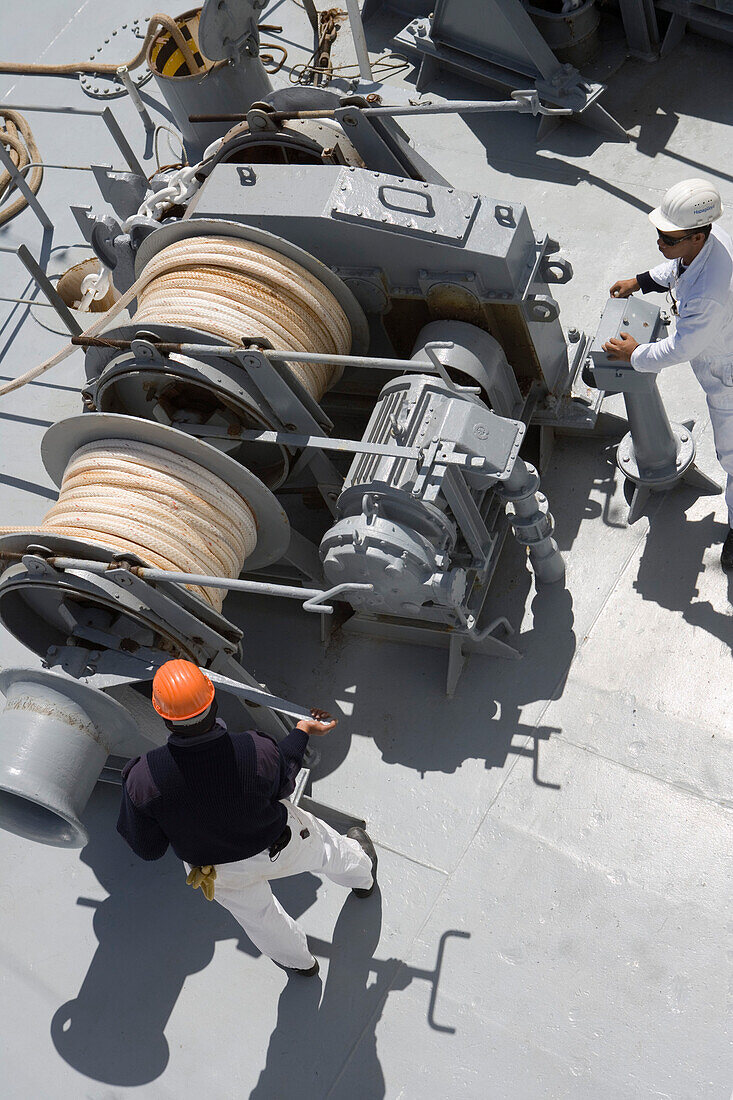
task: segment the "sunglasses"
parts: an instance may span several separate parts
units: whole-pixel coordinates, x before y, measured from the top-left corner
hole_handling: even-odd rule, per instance
[[[660,231],[657,232],[658,239],[662,241],[666,246],[672,247],[682,243],[687,240],[698,235],[698,231],[693,232],[679,238],[673,237]]]

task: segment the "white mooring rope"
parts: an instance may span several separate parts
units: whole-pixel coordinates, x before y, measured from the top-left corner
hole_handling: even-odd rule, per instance
[[[57,501],[41,522],[41,530],[101,545],[119,552],[133,552],[151,565],[167,570],[237,578],[257,542],[257,523],[249,504],[219,477],[199,465],[164,448],[135,441],[116,439],[85,444],[73,454],[66,469]],[[219,611],[226,593],[218,589],[186,586]],[[0,531],[19,532],[36,528],[6,527]]]
[[[334,295],[301,265],[266,246],[230,237],[192,237],[171,244],[155,255],[146,266],[147,285],[141,291],[134,323],[142,327],[153,322],[188,326],[211,334],[230,344],[239,345],[243,338],[265,337],[277,350],[347,354],[352,346],[349,321]],[[327,364],[289,364],[291,371],[317,402],[341,374],[341,370]]]
[[[350,322],[334,295],[301,265],[268,247],[235,238],[199,236],[184,239],[165,247],[150,260],[140,278],[83,335],[96,336],[136,297],[140,301],[134,324],[157,323],[185,325],[211,334],[237,347],[245,337],[266,337],[277,350],[347,355],[351,349]],[[340,368],[318,363],[288,364],[292,372],[316,401],[339,379]],[[0,397],[23,386],[67,358],[77,348],[70,343],[45,362],[0,387]]]

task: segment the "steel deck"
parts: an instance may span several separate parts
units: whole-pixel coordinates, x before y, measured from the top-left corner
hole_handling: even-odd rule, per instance
[[[380,854],[380,892],[365,902],[309,875],[283,882],[275,892],[304,925],[321,965],[320,979],[291,980],[253,949],[231,916],[185,887],[182,867],[172,855],[153,865],[137,860],[114,831],[118,791],[98,784],[85,815],[92,840],[82,852],[48,848],[2,833],[0,882],[3,1095],[14,1100],[252,1096],[258,1100],[443,1100],[728,1100],[731,1052],[726,1041],[726,922],[730,911],[731,669],[733,579],[722,574],[717,557],[726,526],[723,498],[683,489],[654,499],[648,515],[630,529],[611,447],[617,436],[559,437],[544,481],[567,564],[567,587],[536,591],[519,548],[508,542],[493,584],[490,608],[518,625],[522,662],[471,657],[453,701],[443,697],[445,653],[338,636],[322,651],[315,619],[278,604],[231,595],[226,613],[245,630],[245,663],[281,695],[333,709],[343,720],[324,748],[313,795],[366,818]],[[633,134],[627,146],[575,125],[564,125],[537,147],[531,116],[402,119],[420,152],[459,187],[526,204],[535,231],[559,238],[576,278],[557,289],[564,324],[594,331],[611,282],[651,266],[657,246],[645,214],[673,181],[691,174],[711,177],[733,210],[731,162],[733,55],[729,48],[690,34],[669,58],[655,64],[626,60],[619,40],[600,59],[611,72],[604,104]],[[3,523],[35,524],[57,496],[40,460],[40,440],[48,424],[80,412],[81,353],[47,376],[1,401],[0,511]],[[150,13],[139,0],[109,6],[80,0],[38,0],[32,5],[6,5],[0,15],[4,54],[30,61],[87,58],[118,24]],[[48,170],[39,197],[56,224],[50,243],[29,210],[0,232],[3,250],[24,243],[54,271],[66,268],[79,237],[68,203],[102,204],[90,172]],[[60,327],[51,309],[0,302],[0,377],[12,378],[60,347]],[[46,162],[123,164],[100,119],[28,113]],[[672,420],[695,418],[699,466],[719,477],[703,395],[687,365],[665,371],[659,384]],[[75,79],[4,77],[3,103],[91,105]],[[310,30],[303,9],[279,0],[262,17],[282,24],[292,64],[310,52]],[[147,172],[155,169],[138,116],[126,97],[110,104]],[[1,294],[22,299],[33,289],[17,259],[0,253]],[[39,662],[3,631],[0,658],[3,665]],[[143,96],[156,120],[165,117],[152,81]],[[435,91],[469,99],[475,90],[456,80]],[[353,59],[344,31],[336,59]],[[621,414],[620,397],[603,407]]]

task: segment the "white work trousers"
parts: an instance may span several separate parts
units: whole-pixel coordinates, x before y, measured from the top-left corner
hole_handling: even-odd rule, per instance
[[[367,889],[373,884],[372,862],[356,841],[340,835],[321,820],[283,799],[288,815],[287,823],[292,833],[290,841],[273,862],[266,851],[241,861],[216,865],[215,900],[231,912],[260,951],[284,967],[307,969],[313,965],[313,957],[302,929],[285,911],[272,893],[269,881],[305,872],[320,873],[338,884],[352,888]]]
[[[728,524],[733,530],[733,410],[717,408],[709,403],[709,411],[718,460],[726,473],[727,479],[725,497],[728,513]]]
[[[714,441],[718,459],[727,476],[727,482],[725,493],[729,526],[733,529],[733,357],[719,358],[700,357],[691,361],[692,368],[706,394]]]

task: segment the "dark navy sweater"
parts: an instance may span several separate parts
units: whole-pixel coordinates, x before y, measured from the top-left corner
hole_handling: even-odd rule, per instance
[[[166,744],[130,761],[123,770],[123,795],[117,830],[137,854],[146,861],[161,858],[170,844],[178,857],[192,865],[217,864],[243,860],[269,848],[282,832],[288,819],[286,809],[279,801],[292,793],[309,737],[297,727],[278,744],[267,735],[253,731],[230,733],[220,719],[211,731],[200,736],[185,738],[171,734]]]

